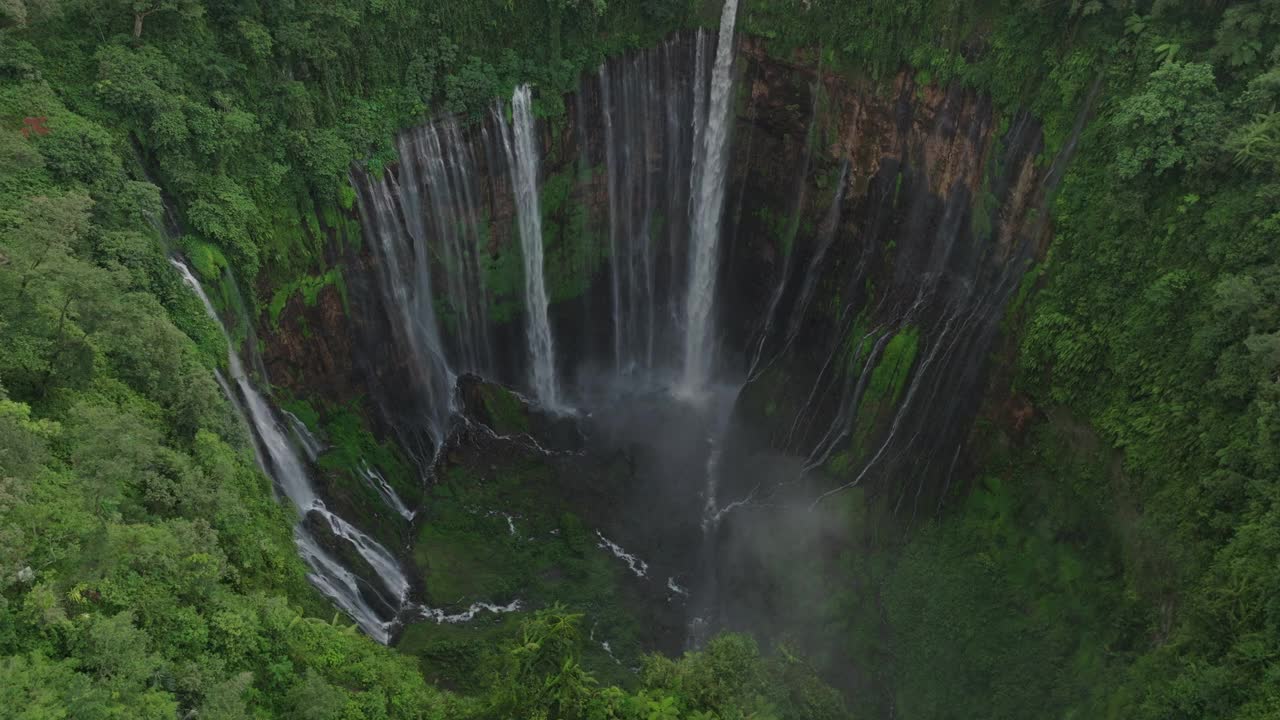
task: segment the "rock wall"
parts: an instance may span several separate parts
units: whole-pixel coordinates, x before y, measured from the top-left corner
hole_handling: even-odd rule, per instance
[[[1043,252],[1048,234],[1042,213],[1047,173],[1036,162],[1042,150],[1038,126],[1030,117],[997,117],[987,99],[955,86],[920,85],[905,71],[886,89],[838,76],[809,59],[780,60],[750,38],[740,40],[729,185],[722,234],[719,292],[720,374],[746,384],[738,406],[737,439],[804,457],[813,491],[895,475],[898,500],[941,496],[961,460],[961,449],[979,403],[1003,309],[1029,263]],[[571,383],[588,366],[621,364],[615,307],[626,281],[617,275],[620,153],[655,180],[633,191],[669,197],[653,201],[668,244],[645,249],[653,259],[650,316],[676,312],[688,240],[674,231],[681,188],[661,179],[685,172],[672,161],[691,143],[668,116],[678,104],[653,105],[651,130],[630,147],[619,146],[621,95],[678,94],[692,103],[698,58],[712,55],[692,33],[674,37],[663,47],[610,61],[603,75],[584,77],[579,92],[564,98],[565,114],[541,123],[544,235],[560,374]],[[267,330],[265,360],[274,381],[301,396],[317,395],[339,403],[364,397],[381,434],[396,436],[419,459],[430,455],[421,420],[430,413],[416,392],[411,345],[397,327],[369,218],[351,213],[327,232],[331,264],[343,266],[348,307],[330,287],[310,307],[296,297],[284,307],[277,330]],[[481,250],[491,367],[469,368],[519,387],[526,381],[524,341],[513,202],[493,116],[460,130],[474,169],[474,202],[484,233]],[[392,166],[384,179],[356,176],[360,208],[369,208],[371,183],[404,183],[405,169]],[[447,263],[433,264],[434,307],[449,308]],[[457,357],[457,343],[446,336],[446,353]],[[351,241],[356,226],[363,228],[363,240]]]
[[[940,499],[962,459],[962,449],[985,386],[989,353],[997,337],[1004,309],[1030,263],[1045,252],[1049,232],[1040,209],[1047,189],[1046,173],[1036,162],[1043,149],[1038,124],[1028,116],[997,118],[988,99],[957,87],[918,86],[910,73],[901,73],[890,88],[879,89],[832,75],[807,62],[786,62],[766,55],[760,44],[748,41],[742,46],[743,84],[750,92],[740,112],[734,158],[736,197],[727,229],[732,254],[725,271],[726,333],[733,347],[742,348],[749,379],[738,406],[743,447],[768,446],[804,457],[813,497],[831,488],[890,477],[894,505],[919,509],[924,499]]]

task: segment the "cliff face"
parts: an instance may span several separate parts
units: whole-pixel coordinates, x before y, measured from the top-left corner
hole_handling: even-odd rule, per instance
[[[726,233],[734,253],[725,268],[727,333],[744,352],[749,382],[739,402],[740,432],[754,448],[762,443],[805,458],[805,476],[817,475],[813,495],[835,485],[861,484],[887,490],[895,507],[942,496],[957,467],[964,467],[962,448],[985,385],[990,353],[1006,306],[1032,260],[1043,253],[1049,236],[1042,213],[1047,174],[1035,163],[1043,148],[1038,125],[1029,117],[996,118],[987,99],[956,87],[921,86],[906,72],[882,92],[826,73],[808,63],[788,63],[766,56],[758,44],[746,42],[742,50],[744,82],[751,93],[739,115],[734,159],[735,199]]]
[[[1027,117],[996,118],[987,99],[954,87],[919,86],[907,72],[882,91],[823,71],[815,62],[778,60],[749,38],[740,42],[717,302],[720,375],[746,385],[738,403],[736,437],[802,457],[821,488],[895,474],[896,496],[939,494],[949,481],[979,402],[1003,308],[1048,237],[1039,209],[1047,183],[1035,160],[1042,150],[1037,124]],[[325,288],[310,307],[296,297],[285,306],[276,332],[266,332],[266,360],[271,377],[294,392],[342,402],[365,396],[383,434],[396,434],[412,454],[427,455],[442,400],[423,361],[422,322],[429,308],[438,319],[439,355],[450,372],[473,371],[521,387],[527,383],[519,248],[510,175],[503,149],[503,117],[496,113],[467,128],[441,123],[406,132],[400,139],[401,163],[379,178],[354,174],[363,240],[341,242],[345,228],[323,228],[347,285],[345,312],[335,288]],[[567,112],[541,124],[543,242],[559,373],[568,386],[587,384],[606,367],[620,373],[668,371],[680,338],[688,248],[687,213],[697,110],[714,39],[686,33],[652,50],[612,60],[563,102]],[[415,279],[407,268],[424,259],[425,274]]]

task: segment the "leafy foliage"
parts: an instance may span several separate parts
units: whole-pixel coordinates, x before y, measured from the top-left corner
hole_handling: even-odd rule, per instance
[[[317,267],[322,247],[298,240],[298,208],[351,206],[345,171],[354,159],[390,160],[392,133],[432,111],[475,116],[518,80],[538,84],[544,115],[561,112],[557,96],[606,53],[645,43],[714,9],[690,2],[464,0],[441,9],[395,0],[241,3],[182,0],[0,0],[0,487],[0,702],[21,717],[337,717],[842,718],[841,700],[785,648],[764,657],[749,638],[727,635],[680,659],[649,658],[631,690],[605,686],[584,668],[577,608],[549,607],[475,646],[439,638],[430,648],[489,678],[471,697],[452,696],[427,685],[415,663],[317,615],[329,612],[307,586],[283,517],[212,377],[223,339],[168,268],[154,226],[164,215],[158,183],[187,234],[180,241],[205,277],[267,278],[270,311],[342,280],[337,268]],[[1280,1],[1091,0],[1087,2],[744,0],[741,25],[775,53],[888,84],[905,66],[938,83],[957,82],[987,92],[1002,112],[1025,106],[1043,120],[1048,156],[1078,140],[1079,154],[1055,193],[1053,251],[1036,273],[1044,289],[1021,305],[1019,386],[1047,416],[1022,444],[995,447],[979,483],[950,514],[890,544],[872,542],[871,508],[851,509],[838,547],[816,543],[805,563],[780,552],[798,589],[820,586],[827,601],[814,611],[824,654],[869,668],[856,706],[868,715],[1025,717],[1051,709],[1076,716],[1263,718],[1278,712],[1280,515],[1280,258]],[[566,178],[551,179],[544,197],[551,260],[571,268],[600,261]],[[327,462],[348,472],[370,443],[342,413],[329,421],[336,445]],[[914,359],[914,340],[906,332],[874,380],[879,398],[892,398]],[[488,589],[531,570],[477,566],[475,583]],[[1074,119],[1100,82],[1089,128],[1074,138]],[[497,544],[506,528],[498,521],[462,528]],[[574,567],[591,593],[602,587],[586,562]],[[457,548],[444,544],[426,562],[446,562]],[[513,273],[487,269],[512,287]]]
[[[245,287],[264,266],[283,284],[295,282],[321,260],[316,248],[302,247],[267,218],[284,209],[348,204],[347,169],[356,158],[387,158],[395,131],[437,111],[473,116],[488,110],[494,98],[519,82],[534,81],[548,99],[575,86],[578,72],[599,62],[604,52],[650,40],[688,20],[690,2],[664,1],[657,16],[650,2],[468,0],[443,9],[413,3],[354,0],[318,4],[290,1],[244,5],[183,0],[7,0],[0,8],[5,39],[3,64],[51,81],[64,101],[104,124],[91,133],[60,118],[42,151],[52,170],[87,181],[113,169],[101,164],[119,163],[114,151],[132,144],[155,179],[163,185],[194,244],[211,243],[227,255]],[[299,223],[297,210],[288,212],[290,223]]]
[[[288,715],[312,697],[293,692],[297,677],[326,688],[334,707],[346,707],[349,717],[423,716],[438,712],[443,699],[424,684],[407,660],[335,625],[305,617],[325,606],[308,586],[288,532],[291,519],[272,499],[269,483],[253,463],[246,437],[213,381],[210,364],[226,350],[195,298],[178,282],[145,219],[157,213],[155,186],[125,179],[121,157],[104,129],[53,100],[46,84],[32,82],[2,91],[21,110],[48,113],[53,129],[48,137],[8,139],[4,158],[26,182],[0,192],[0,327],[5,337],[0,363],[0,693],[17,717],[166,718],[197,710],[202,716]],[[214,335],[213,352],[201,351],[175,321],[197,339]]]

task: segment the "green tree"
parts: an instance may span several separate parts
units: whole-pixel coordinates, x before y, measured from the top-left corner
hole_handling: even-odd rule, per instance
[[[1122,178],[1133,178],[1146,171],[1160,175],[1172,169],[1194,170],[1213,160],[1218,153],[1223,133],[1223,105],[1218,95],[1212,66],[1206,63],[1166,62],[1153,72],[1141,91],[1122,100],[1108,121],[1116,131],[1116,169]]]
[[[495,686],[494,701],[500,713],[544,714],[548,717],[572,719],[583,717],[596,681],[579,666],[581,638],[578,629],[581,615],[568,612],[560,606],[554,606],[537,612],[522,623],[519,638],[507,649],[495,671]]]
[[[133,17],[132,34],[135,40],[141,38],[145,19],[157,13],[164,12],[174,12],[186,19],[196,19],[204,14],[204,6],[195,0],[114,0],[118,2],[123,2],[131,12]]]

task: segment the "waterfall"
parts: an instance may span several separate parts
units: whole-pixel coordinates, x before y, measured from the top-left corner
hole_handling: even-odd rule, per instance
[[[705,44],[705,33],[698,31],[695,38],[676,36],[657,47],[601,64],[597,72],[604,145],[608,219],[609,274],[613,365],[617,375],[649,377],[654,370],[673,370],[681,348],[677,330],[683,309],[683,297],[677,297],[684,276],[688,229],[690,174],[695,152],[695,124],[705,83],[705,69],[701,49]]]
[[[185,284],[192,289],[202,303],[207,314],[219,324],[228,346],[228,369],[243,401],[245,415],[250,422],[255,435],[275,471],[273,479],[300,514],[305,514],[317,499],[303,464],[277,422],[268,403],[251,383],[227,330],[199,281],[185,264],[177,258],[171,258],[170,262],[180,273]]]
[[[300,525],[294,528],[294,539],[300,555],[309,567],[308,580],[349,616],[353,618],[362,630],[380,643],[387,644],[390,639],[390,623],[384,620],[365,597],[367,584],[344,566],[318,544],[312,535]]]
[[[437,321],[432,290],[431,250],[428,246],[427,228],[421,202],[421,191],[416,184],[404,188],[390,172],[377,181],[365,174],[353,173],[352,184],[357,190],[366,237],[371,238],[380,261],[377,265],[384,304],[394,316],[395,339],[410,364],[409,371],[417,393],[426,399],[423,405],[427,434],[437,448],[443,442],[452,410],[453,372],[450,368]],[[413,146],[401,140],[400,149],[404,152]],[[413,165],[411,156],[402,160],[402,165]],[[417,177],[407,171],[406,178]]]
[[[475,199],[474,162],[470,145],[464,142],[456,118],[446,117],[438,123],[419,127],[401,134],[397,141],[397,149],[402,161],[402,204],[416,244],[424,248],[429,239],[438,244],[444,265],[449,316],[456,351],[453,364],[467,371],[484,372],[494,366],[489,332],[484,280],[480,265],[481,223]],[[430,212],[422,208],[422,198],[426,199]],[[431,233],[426,232],[429,219]]]
[[[317,515],[327,523],[327,529],[336,537],[348,542],[375,572],[378,578],[401,604],[407,599],[410,583],[393,554],[375,540],[326,508],[322,502],[318,501],[310,508],[310,513]]]
[[[733,42],[737,0],[725,0],[711,81],[710,100],[702,136],[701,158],[694,176],[696,187],[693,197],[691,267],[686,308],[685,344],[683,385],[686,392],[696,392],[704,386],[709,378],[714,355],[713,310],[718,261],[719,232],[724,199],[728,141],[730,98],[732,86]]]
[[[948,481],[959,457],[984,378],[986,359],[999,330],[1003,312],[1030,262],[1040,229],[1020,233],[1012,221],[995,236],[972,231],[970,197],[956,192],[939,201],[917,175],[896,168],[873,179],[868,187],[863,255],[851,270],[840,273],[841,296],[850,298],[828,348],[829,354],[780,445],[790,451],[808,453],[800,476],[822,470],[840,477],[843,483],[816,494],[811,507],[844,490],[872,480],[891,479],[889,503],[895,512],[907,505],[914,513],[931,477]],[[831,231],[838,222],[849,173],[848,160],[841,168],[832,205],[819,228],[819,237],[789,322],[785,344],[796,341],[819,282],[837,280],[819,268],[832,245]],[[995,167],[1005,169],[991,178],[992,190],[1005,209],[1027,183],[1021,159],[1040,151],[1038,129],[1024,116],[1018,116],[1001,142],[1004,156]],[[875,304],[864,287],[869,261],[866,248],[881,247],[890,242],[897,244],[890,286],[875,292]],[[873,379],[890,369],[888,362],[906,363],[890,394]],[[908,358],[889,351],[899,336],[911,333]]]
[[[499,122],[512,179],[516,202],[525,281],[526,330],[530,360],[532,365],[532,386],[536,397],[544,406],[554,409],[559,407],[559,392],[556,378],[553,343],[548,316],[548,300],[545,284],[539,194],[538,189],[539,159],[535,127],[530,105],[531,95],[530,86],[526,84],[516,88],[512,98],[512,121],[509,129],[499,111]]]
[[[726,385],[711,385],[708,394],[709,400],[700,403],[709,423],[706,436],[707,448],[703,471],[702,508],[700,523],[702,538],[696,557],[696,571],[686,639],[688,648],[693,650],[703,646],[718,623],[717,610],[719,588],[717,558],[721,520],[729,512],[751,501],[753,493],[722,505],[720,499],[723,454],[731,427],[733,409],[743,386],[738,384]]]
[[[613,117],[608,69],[606,64],[601,64],[599,71],[602,109],[604,125],[607,181],[609,204],[609,230],[612,312],[612,322],[615,364],[616,370],[621,374],[624,364],[623,335],[623,314],[620,252],[619,247],[621,231],[619,227],[621,216],[619,192],[619,161]]]
[[[365,231],[376,257],[377,286],[398,347],[395,355],[410,361],[413,386],[407,396],[390,387],[387,403],[401,426],[424,419],[435,445],[447,431],[454,376],[469,371],[531,388],[535,399],[551,408],[564,402],[563,379],[583,367],[611,367],[614,374],[652,379],[654,372],[682,374],[691,297],[702,306],[692,314],[708,321],[715,280],[715,245],[724,193],[731,82],[733,11],[728,13],[719,48],[706,30],[678,34],[657,46],[606,61],[585,82],[575,105],[577,134],[567,139],[576,146],[581,175],[571,202],[589,206],[594,181],[607,199],[607,217],[589,218],[587,233],[598,227],[608,264],[598,276],[610,323],[601,338],[573,339],[577,367],[559,367],[550,315],[549,272],[558,267],[546,253],[540,216],[541,152],[528,86],[521,86],[475,128],[446,115],[397,136],[398,163],[377,176],[357,166],[351,174]],[[695,291],[690,268],[695,260],[693,219],[705,216],[713,226],[700,235],[711,244],[709,258],[703,253],[702,284]],[[516,350],[505,319],[510,307],[523,308],[522,352]],[[519,276],[508,267],[507,227],[519,229]],[[595,267],[574,267],[569,272],[595,273]],[[598,137],[585,132],[593,124],[603,130]],[[603,165],[598,176],[590,161]]]
[[[260,467],[268,468],[275,484],[291,503],[302,519],[314,512],[327,520],[334,536],[349,542],[376,573],[379,580],[397,601],[392,611],[397,611],[407,598],[409,584],[392,553],[371,538],[325,508],[317,496],[308,470],[265,397],[254,387],[247,374],[226,328],[197,278],[181,260],[172,257],[170,261],[202,303],[207,314],[220,326],[227,343],[229,372],[239,394],[228,392],[228,398],[251,426]],[[317,588],[353,619],[368,635],[385,644],[389,639],[392,620],[384,620],[370,604],[360,579],[323,548],[300,522],[294,530],[295,543],[311,570],[308,577]],[[308,452],[319,443],[307,433],[305,442]]]

